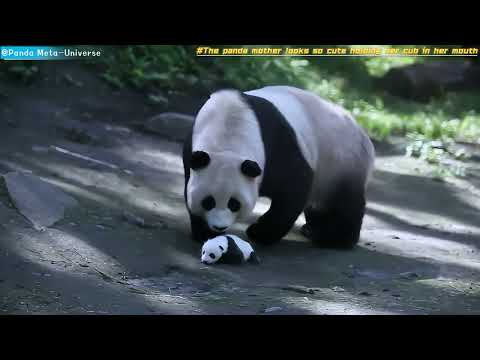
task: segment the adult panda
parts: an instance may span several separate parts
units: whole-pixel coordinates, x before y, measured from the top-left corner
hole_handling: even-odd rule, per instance
[[[283,238],[293,226],[299,215],[304,211],[306,222],[301,232],[320,246],[338,248],[352,248],[358,241],[366,204],[365,193],[375,157],[373,145],[364,131],[344,109],[321,98],[311,92],[288,86],[270,86],[244,93],[234,90],[223,90],[213,93],[197,114],[191,134],[184,144],[183,158],[185,175],[185,199],[191,222],[191,230],[194,239],[201,242],[224,233],[237,221],[246,219],[251,213],[259,196],[271,198],[270,209],[246,230],[251,240],[265,244],[272,244]]]

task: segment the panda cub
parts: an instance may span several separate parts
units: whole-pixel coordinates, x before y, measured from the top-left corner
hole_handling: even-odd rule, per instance
[[[375,152],[369,137],[346,110],[308,91],[288,86],[270,86],[245,92],[233,90],[223,90],[213,93],[197,114],[191,134],[184,143],[183,158],[185,177],[184,196],[191,223],[193,239],[202,242],[224,233],[236,223],[249,218],[259,197],[271,198],[271,207],[258,220],[247,228],[247,234],[250,240],[267,245],[278,242],[290,231],[298,217],[303,213],[306,220],[301,232],[320,247],[351,248],[358,242],[366,205],[365,195],[368,181],[373,168]]]
[[[205,264],[223,263],[230,264],[240,264],[246,262],[257,264],[259,263],[259,259],[251,245],[247,242],[234,235],[222,235],[208,240],[203,244],[202,249],[201,261]]]

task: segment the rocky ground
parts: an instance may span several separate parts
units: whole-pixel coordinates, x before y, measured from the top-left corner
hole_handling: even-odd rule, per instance
[[[146,107],[143,96],[127,91],[114,92],[88,71],[73,63],[58,63],[43,70],[47,78],[28,88],[10,83],[0,84],[0,175],[24,173],[49,183],[72,197],[76,204],[68,208],[60,220],[49,227],[35,226],[20,213],[6,180],[0,182],[0,314],[17,314],[480,314],[480,165],[478,154],[472,158],[470,176],[462,180],[440,182],[419,174],[425,166],[417,160],[404,157],[401,144],[377,144],[377,168],[368,193],[368,209],[359,246],[350,252],[316,249],[298,233],[304,218],[282,242],[272,247],[256,247],[262,264],[239,266],[228,265],[206,266],[199,262],[200,248],[189,239],[188,217],[183,200],[183,175],[180,143],[175,135],[185,130],[180,125],[167,138],[152,127],[139,125],[159,110]],[[26,204],[40,209],[37,213],[46,216],[58,202],[57,196],[41,197],[34,182],[23,196],[38,199]],[[172,98],[166,110],[192,115],[203,99]],[[246,224],[239,224],[235,232],[243,238]],[[256,217],[267,206],[263,200],[256,208]]]

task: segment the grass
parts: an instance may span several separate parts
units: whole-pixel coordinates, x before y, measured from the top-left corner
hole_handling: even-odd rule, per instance
[[[148,92],[152,98],[158,92],[172,89],[182,92],[209,92],[214,88],[229,86],[244,90],[266,85],[289,84],[308,89],[347,108],[374,139],[384,140],[393,135],[405,135],[411,133],[417,133],[435,139],[447,137],[476,143],[480,137],[480,94],[466,94],[450,93],[427,104],[422,104],[391,97],[374,89],[373,79],[384,74],[391,68],[410,64],[423,59],[411,57],[394,58],[382,57],[338,58],[322,58],[318,59],[293,57],[285,58],[197,58],[193,46],[146,46],[111,47],[97,63],[103,67],[103,77],[116,87],[130,86]]]

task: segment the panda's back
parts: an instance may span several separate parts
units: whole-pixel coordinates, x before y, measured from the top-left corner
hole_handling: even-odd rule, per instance
[[[374,150],[369,138],[348,112],[341,107],[323,99],[311,92],[288,86],[269,86],[259,89],[246,92],[247,94],[263,98],[272,103],[281,113],[295,132],[298,145],[304,157],[314,172],[315,183],[326,186],[330,177],[333,181],[335,177],[344,173],[353,171],[365,181],[371,169],[374,155]]]

